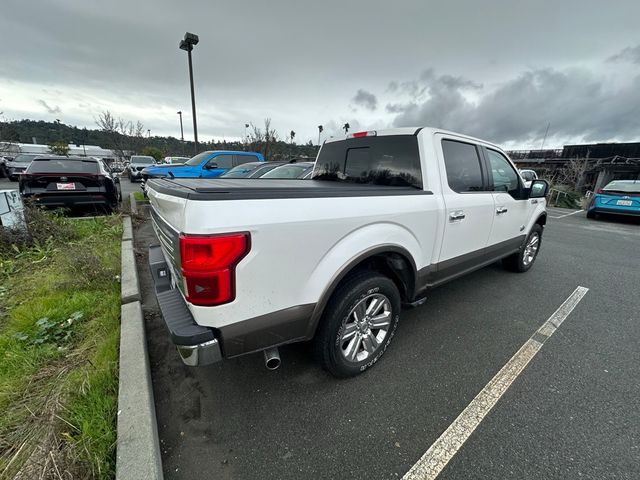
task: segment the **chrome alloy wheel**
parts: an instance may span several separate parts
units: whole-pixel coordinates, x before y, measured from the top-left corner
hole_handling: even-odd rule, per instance
[[[343,327],[339,343],[342,355],[348,362],[360,362],[372,356],[385,339],[391,324],[392,316],[392,310],[390,300],[384,295],[377,293],[368,296],[360,300],[350,312]]]
[[[537,253],[539,246],[539,242],[540,238],[538,232],[533,232],[531,236],[528,240],[524,250],[523,257],[522,261],[523,261],[524,266],[530,265],[533,261]]]

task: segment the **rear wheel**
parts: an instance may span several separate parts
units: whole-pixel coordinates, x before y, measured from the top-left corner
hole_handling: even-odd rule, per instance
[[[589,219],[596,219],[597,215],[595,211],[587,211],[586,216]]]
[[[374,365],[385,352],[393,337],[398,323],[400,308],[400,295],[396,286],[390,279],[375,272],[364,271],[350,276],[338,287],[332,296],[323,314],[318,332],[314,340],[316,356],[323,367],[338,377],[349,377],[357,375]]]
[[[542,228],[539,224],[535,224],[531,230],[522,248],[516,253],[504,259],[503,260],[503,265],[509,270],[522,273],[529,270],[537,257],[541,245],[542,235]]]

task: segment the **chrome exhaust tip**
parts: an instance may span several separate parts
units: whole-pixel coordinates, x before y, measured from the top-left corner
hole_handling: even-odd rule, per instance
[[[264,357],[265,365],[268,370],[275,370],[280,367],[281,361],[278,348],[276,347],[264,350]]]

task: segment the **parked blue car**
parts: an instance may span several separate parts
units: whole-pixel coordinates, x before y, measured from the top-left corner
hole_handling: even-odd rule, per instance
[[[193,157],[183,164],[161,165],[156,165],[145,168],[142,172],[143,179],[163,177],[188,178],[214,178],[219,176],[235,166],[250,162],[263,162],[264,158],[261,153],[238,151],[217,150],[215,151],[205,151]]]
[[[587,211],[587,218],[595,218],[598,213],[623,215],[640,216],[640,180],[616,180],[611,182],[594,194]]]

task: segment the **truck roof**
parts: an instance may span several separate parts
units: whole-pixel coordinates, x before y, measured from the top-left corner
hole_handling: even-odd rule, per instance
[[[386,129],[370,130],[368,131],[375,131],[376,136],[410,135],[416,135],[419,133],[428,134],[432,135],[436,133],[440,133],[450,135],[454,135],[458,137],[464,138],[476,143],[481,143],[493,146],[500,149],[499,146],[485,140],[460,133],[434,127],[419,127],[402,127]],[[328,143],[345,140],[353,137],[354,132],[344,135],[327,138],[324,143]]]

